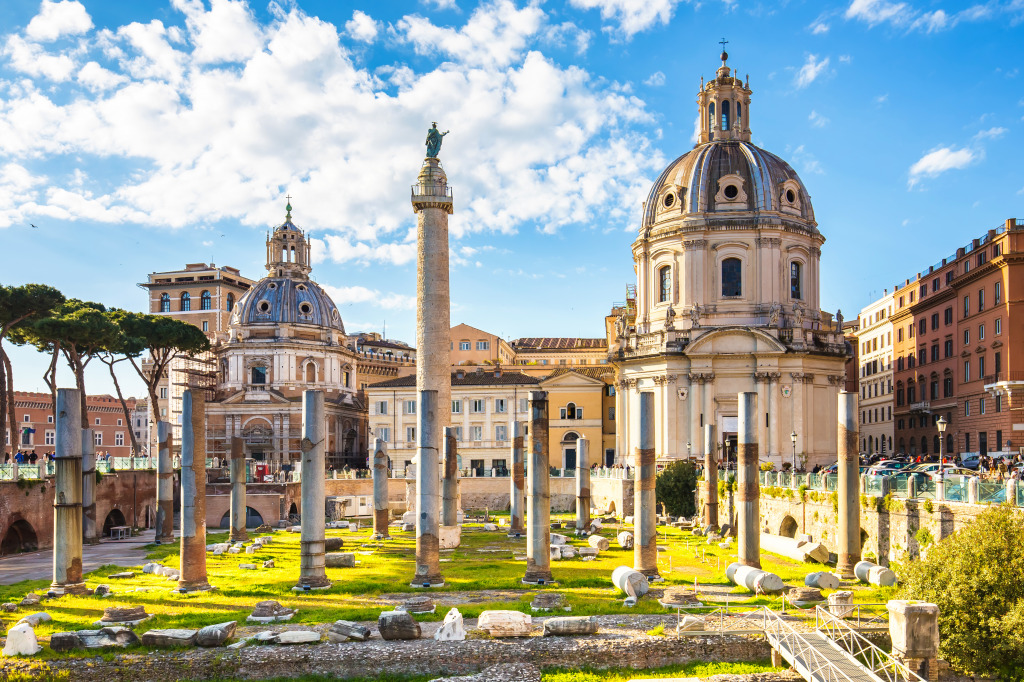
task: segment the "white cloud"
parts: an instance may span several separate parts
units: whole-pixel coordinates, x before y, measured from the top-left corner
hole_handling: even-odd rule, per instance
[[[79,35],[85,33],[93,27],[93,22],[85,8],[81,3],[74,0],[65,0],[58,2],[43,0],[41,4],[39,13],[30,21],[25,31],[26,35],[32,40],[46,42],[53,41],[65,35]]]
[[[649,86],[656,87],[660,87],[664,85],[666,81],[666,75],[661,71],[657,71],[654,73],[644,81],[644,84]]]
[[[863,21],[872,26],[884,22],[891,22],[897,24],[905,22],[913,10],[904,2],[891,2],[887,0],[853,0],[845,13],[846,19],[855,19]]]
[[[15,163],[8,163],[0,167],[0,228],[9,227],[14,224],[24,222],[26,213],[22,210],[24,205],[34,194],[35,188],[46,183],[47,178],[43,176],[36,176],[23,166]]]
[[[353,12],[353,18],[345,23],[345,29],[349,36],[358,41],[367,43],[371,43],[376,39],[379,30],[377,22],[367,14],[361,11],[357,10]]]
[[[812,34],[817,35],[826,34],[830,29],[830,25],[826,22],[820,19],[819,19],[812,23],[810,27]]]
[[[42,77],[54,81],[60,82],[68,80],[75,67],[74,61],[68,56],[63,54],[53,55],[45,52],[38,44],[27,41],[17,35],[10,35],[1,54],[8,57],[11,67],[15,70],[30,76]]]
[[[875,101],[877,104],[881,104],[885,103],[888,99],[889,97],[889,93],[885,93],[883,94],[875,97]]]
[[[929,13],[925,13],[913,21],[911,28],[921,30],[927,33],[936,32],[948,27],[950,23],[950,17],[941,9]]]
[[[354,286],[340,287],[320,284],[338,307],[348,304],[355,304],[368,303],[374,306],[388,310],[415,310],[416,296],[393,293],[382,293],[378,290],[358,285]]]
[[[809,116],[809,120],[811,124],[815,127],[822,128],[826,126],[831,121],[828,118],[818,113],[813,109]]]
[[[104,68],[98,63],[94,61],[90,61],[83,66],[79,71],[77,77],[78,81],[91,90],[97,91],[108,90],[128,82],[129,78]]]
[[[839,57],[839,61],[840,63],[849,64],[852,62],[852,56],[848,54],[844,54],[846,55],[840,55]]]
[[[172,0],[172,5],[186,15],[186,24],[194,49],[191,56],[196,63],[203,64],[243,61],[260,50],[263,41],[260,31],[246,3],[242,0],[211,0],[210,10],[206,11],[202,0]],[[167,36],[173,43],[181,42],[175,32],[178,27],[171,27]]]
[[[1009,131],[1003,127],[993,127],[986,130],[980,131],[974,136],[974,140],[993,139],[998,139]]]
[[[804,64],[799,70],[796,75],[794,83],[797,88],[803,88],[808,86],[824,74],[827,74],[827,70],[831,59],[827,57],[819,61],[815,54],[809,54]]]
[[[963,169],[983,156],[983,152],[973,150],[969,148],[954,149],[950,147],[941,147],[926,154],[910,167],[908,186],[912,189],[923,177],[933,177],[950,170]]]
[[[572,6],[582,9],[599,9],[603,20],[617,23],[617,32],[622,33],[627,41],[637,33],[647,30],[656,24],[667,25],[670,21],[675,8],[682,0],[568,0]],[[613,30],[607,27],[606,30]]]
[[[951,15],[942,9],[922,12],[905,2],[893,2],[889,0],[852,0],[844,15],[846,19],[862,21],[871,26],[886,24],[909,31],[918,31],[929,33],[950,29],[962,22],[975,22],[1007,18],[1010,25],[1018,24],[1024,17],[1024,4],[1018,0],[1003,2],[992,0],[983,4],[972,5]]]
[[[436,10],[458,9],[456,0],[420,0],[425,4],[433,6]]]
[[[801,172],[807,174],[824,174],[824,170],[815,156],[806,150],[804,145],[800,145],[788,153],[794,164],[799,167]]]

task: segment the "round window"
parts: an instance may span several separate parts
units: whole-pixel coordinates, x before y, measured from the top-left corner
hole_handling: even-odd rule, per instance
[[[795,193],[792,189],[786,190],[786,198],[787,202],[791,203],[791,204],[795,202],[796,197]]]
[[[726,186],[724,190],[724,194],[726,198],[731,200],[735,199],[738,195],[738,190],[736,186],[731,184]]]
[[[675,198],[673,194],[669,193],[664,197],[663,202],[666,208],[670,207],[674,204]]]
[[[312,308],[310,304],[304,301],[299,307],[300,313],[304,315],[310,315],[312,311]]]
[[[277,286],[277,284],[273,282],[269,282],[271,283],[268,283],[268,288],[271,290],[276,290]]]
[[[296,286],[296,289],[299,291],[305,291],[306,289],[305,285],[300,284]]]
[[[258,305],[258,310],[262,313],[266,313],[270,311],[270,303],[267,301],[261,301]]]

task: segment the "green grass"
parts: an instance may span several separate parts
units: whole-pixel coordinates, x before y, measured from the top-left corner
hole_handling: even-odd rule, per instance
[[[107,606],[144,606],[154,617],[137,627],[140,632],[153,628],[196,628],[233,619],[243,624],[256,601],[272,599],[299,610],[292,624],[319,624],[337,620],[374,621],[383,609],[378,599],[386,593],[419,593],[408,584],[415,570],[415,539],[412,533],[395,532],[395,539],[384,542],[370,542],[371,529],[354,532],[330,530],[328,536],[345,538],[344,551],[356,552],[357,568],[326,570],[334,585],[327,591],[300,593],[291,591],[299,575],[299,534],[274,532],[274,541],[254,555],[238,554],[206,555],[209,581],[218,590],[184,595],[171,591],[177,584],[162,577],[140,573],[128,580],[109,580],[107,576],[125,569],[115,566],[103,566],[85,576],[89,588],[106,582],[116,594],[110,597],[66,596],[43,605],[54,620],[37,628],[37,634],[45,638],[54,632],[91,628]],[[513,590],[514,601],[483,601],[458,606],[465,618],[476,618],[484,609],[512,609],[530,613],[530,602],[537,588],[527,589],[521,583],[526,563],[512,558],[525,553],[525,540],[508,540],[503,532],[485,532],[480,524],[468,524],[464,529],[461,547],[441,554],[445,587],[431,592]],[[592,562],[575,559],[552,562],[552,572],[574,615],[631,614],[666,614],[666,610],[653,599],[643,599],[633,608],[623,606],[623,595],[611,585],[610,576],[616,566],[633,564],[633,550],[624,550],[612,539],[611,548]],[[669,550],[658,554],[664,582],[656,587],[680,585],[720,586],[732,592],[730,606],[763,605],[781,608],[781,596],[756,597],[728,583],[724,569],[736,559],[735,548],[727,550],[671,527],[660,532],[658,542]],[[821,568],[762,553],[762,567],[779,575],[789,585],[802,585],[805,574]],[[29,591],[44,594],[51,581],[47,578],[0,587],[0,601],[18,601]],[[179,564],[179,545],[149,545],[149,559],[175,568]],[[892,588],[855,588],[858,602],[885,602],[893,592]],[[261,563],[273,558],[275,569],[239,570],[239,563]],[[422,621],[441,621],[448,609],[442,606],[436,613],[416,617]],[[226,541],[226,533],[209,533],[207,543]],[[55,654],[47,647],[41,657],[86,656],[79,654]],[[586,546],[586,541],[568,536],[570,545]],[[616,528],[610,524],[603,534],[613,539]]]

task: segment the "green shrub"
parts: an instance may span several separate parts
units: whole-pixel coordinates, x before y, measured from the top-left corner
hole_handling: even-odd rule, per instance
[[[940,653],[955,669],[967,674],[990,676],[1013,682],[1024,680],[1024,583],[1018,578],[1024,571],[1024,517],[1007,508],[997,506],[986,510],[971,523],[931,548],[926,559],[913,561],[900,571],[900,597],[929,601],[938,605],[941,641]]]
[[[657,504],[664,504],[669,515],[692,517],[696,512],[695,508],[696,472],[692,464],[685,461],[675,461],[669,465],[657,475],[655,483],[656,500]]]
[[[914,536],[920,547],[924,548],[934,543],[934,538],[930,531],[926,528],[920,528],[915,532]]]
[[[929,514],[933,513],[934,509],[933,504],[931,499],[926,498],[923,502],[923,510]]]

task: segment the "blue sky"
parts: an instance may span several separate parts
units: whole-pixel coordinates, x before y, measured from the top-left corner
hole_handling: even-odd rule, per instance
[[[71,296],[143,310],[145,274],[201,261],[235,266],[252,278],[263,276],[264,232],[283,219],[284,194],[292,193],[295,221],[314,237],[315,277],[335,297],[349,331],[381,329],[386,321],[388,337],[414,341],[415,223],[407,194],[422,161],[424,133],[433,119],[450,132],[440,153],[456,197],[451,233],[453,319],[508,336],[600,336],[603,316],[634,279],[629,251],[649,183],[669,161],[692,147],[698,80],[713,76],[723,35],[734,67],[750,77],[753,141],[790,161],[807,185],[824,236],[821,277],[823,307],[849,316],[878,295],[1009,217],[1023,217],[1024,175],[1019,171],[1024,103],[1020,57],[1024,0],[969,3],[877,0],[786,2],[643,0],[427,0],[404,2],[157,0],[146,2],[4,0],[0,5],[0,243],[5,259],[0,282],[49,282]],[[29,351],[14,352],[18,389],[41,390],[44,360]],[[90,377],[89,392],[110,391],[109,380],[98,370]]]

